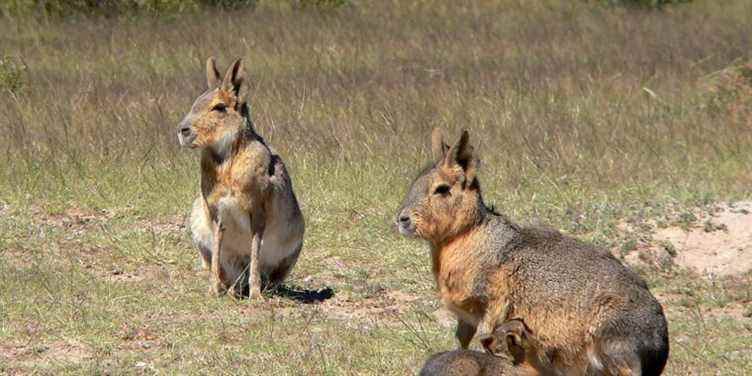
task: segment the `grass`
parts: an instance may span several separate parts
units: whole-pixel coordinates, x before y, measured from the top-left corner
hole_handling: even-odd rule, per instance
[[[413,374],[429,354],[455,347],[451,329],[435,312],[438,306],[425,245],[399,237],[390,224],[410,180],[428,158],[430,129],[438,125],[455,137],[466,127],[484,160],[481,175],[485,199],[520,222],[544,222],[619,252],[637,241],[620,233],[616,224],[635,218],[676,218],[683,224],[693,209],[713,202],[750,199],[752,123],[742,74],[730,84],[724,73],[750,62],[751,6],[746,0],[700,1],[655,11],[602,6],[588,2],[487,0],[465,4],[437,1],[363,2],[332,11],[299,10],[262,2],[255,11],[220,12],[167,18],[3,19],[0,25],[1,56],[22,68],[0,97],[0,145],[7,161],[0,169],[0,374]],[[334,298],[314,305],[270,295],[264,303],[207,298],[208,275],[201,269],[183,222],[198,188],[197,154],[177,148],[176,125],[204,86],[203,64],[208,55],[216,55],[222,65],[243,56],[250,78],[249,96],[257,129],[286,158],[307,222],[304,252],[288,284],[301,289],[333,288]],[[711,280],[677,270],[640,270],[667,310],[673,346],[667,374],[744,374],[752,372],[752,319],[735,313],[752,300],[751,275]]]

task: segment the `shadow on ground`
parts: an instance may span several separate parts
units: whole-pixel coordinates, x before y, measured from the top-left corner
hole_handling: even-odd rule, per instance
[[[281,297],[290,299],[304,304],[317,303],[322,302],[331,298],[334,296],[334,289],[327,287],[317,290],[312,290],[301,288],[294,286],[283,286],[278,287],[270,292],[274,295]]]

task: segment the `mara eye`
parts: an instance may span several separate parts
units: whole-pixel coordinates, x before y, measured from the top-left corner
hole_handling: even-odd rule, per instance
[[[212,111],[225,112],[227,107],[226,106],[224,103],[217,103],[212,109]]]
[[[450,188],[448,185],[442,184],[435,188],[434,194],[442,195],[446,195],[450,193]]]

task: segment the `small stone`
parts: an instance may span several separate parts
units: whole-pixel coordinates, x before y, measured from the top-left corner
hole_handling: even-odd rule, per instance
[[[752,318],[752,305],[750,306],[748,306],[743,313],[743,316],[747,318]]]

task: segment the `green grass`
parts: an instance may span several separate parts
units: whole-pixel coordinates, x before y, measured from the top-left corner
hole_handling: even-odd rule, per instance
[[[21,63],[22,91],[4,87],[0,99],[0,149],[7,161],[0,170],[0,374],[414,374],[429,354],[455,347],[452,332],[434,313],[439,307],[425,245],[398,236],[392,229],[393,216],[411,179],[428,159],[430,129],[438,125],[454,138],[466,127],[482,158],[481,179],[486,200],[520,222],[543,222],[617,251],[637,244],[634,236],[620,233],[617,223],[650,219],[680,226],[694,209],[719,201],[750,199],[752,126],[736,81],[719,93],[711,88],[719,74],[749,61],[750,3],[699,1],[654,12],[564,1],[483,1],[465,4],[438,1],[362,2],[334,11],[293,10],[262,2],[256,10],[175,17],[45,20],[4,18],[0,24],[1,55]],[[208,298],[208,274],[202,270],[183,222],[198,188],[197,154],[177,148],[176,125],[204,86],[203,64],[208,55],[216,55],[222,66],[238,56],[245,58],[253,117],[259,131],[286,159],[307,223],[304,251],[288,283],[300,289],[333,288],[334,298],[318,304],[304,304],[272,295],[264,303]],[[668,311],[672,344],[667,374],[744,374],[752,372],[752,319],[736,314],[752,301],[752,275],[710,280],[683,270],[640,270]]]

